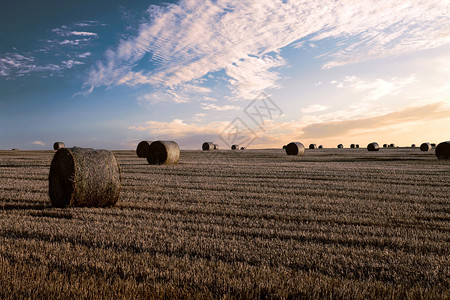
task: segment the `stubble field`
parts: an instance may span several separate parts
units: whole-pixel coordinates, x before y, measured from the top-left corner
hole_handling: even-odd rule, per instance
[[[397,149],[369,152],[364,149],[331,149],[307,150],[304,156],[288,156],[281,150],[220,151],[216,152],[182,151],[179,164],[171,166],[151,166],[132,151],[115,151],[121,166],[123,187],[118,205],[111,208],[51,208],[48,196],[48,172],[54,151],[0,151],[0,298],[191,298],[381,298],[450,298],[450,161],[438,161],[433,152],[423,153],[416,149]]]

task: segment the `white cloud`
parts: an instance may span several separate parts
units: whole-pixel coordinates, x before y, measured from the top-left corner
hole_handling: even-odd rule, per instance
[[[309,47],[314,47],[321,40],[332,38],[344,38],[335,50],[322,56],[329,61],[324,64],[324,69],[379,57],[393,56],[415,51],[437,47],[450,42],[450,26],[447,1],[428,1],[420,0],[381,2],[376,0],[312,1],[251,0],[243,1],[182,0],[175,4],[171,4],[166,7],[150,6],[149,19],[142,22],[137,36],[120,42],[117,48],[106,53],[106,60],[98,63],[91,71],[84,85],[89,88],[122,84],[132,85],[141,84],[151,85],[159,90],[172,89],[201,78],[210,73],[223,70],[227,76],[231,93],[242,98],[249,99],[262,90],[279,87],[277,82],[279,78],[276,68],[286,65],[286,61],[277,52],[291,43],[296,47],[302,47],[307,38]],[[147,54],[151,56],[151,63],[158,67],[149,71],[144,67],[135,67]]]
[[[83,32],[75,31],[71,31],[70,33],[71,35],[80,36],[95,36],[96,38],[97,34],[96,33],[90,32]]]
[[[326,110],[330,107],[326,105],[324,105],[314,104],[302,109],[301,108],[301,112],[306,114],[310,113],[319,112]]]
[[[82,53],[78,55],[78,58],[85,58],[91,56],[91,52],[84,52],[86,53]]]
[[[46,146],[46,144],[44,142],[40,141],[33,141],[32,144],[42,146]]]
[[[202,105],[202,109],[207,110],[223,111],[232,110],[240,110],[240,107],[229,105],[227,105],[219,106],[212,103],[201,103]]]

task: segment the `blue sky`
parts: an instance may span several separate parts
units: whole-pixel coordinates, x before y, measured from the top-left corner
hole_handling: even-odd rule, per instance
[[[214,141],[224,148],[236,141],[251,148],[278,148],[291,141],[321,144],[327,147],[353,143],[364,145],[373,141],[406,145],[448,140],[450,128],[450,18],[448,1],[277,1],[273,0],[219,1],[192,0],[167,2],[151,1],[19,1],[1,3],[0,26],[0,149],[50,149],[54,141],[63,141],[69,146],[115,149],[134,149],[140,140],[168,139],[177,141],[183,149],[200,149],[202,141]]]

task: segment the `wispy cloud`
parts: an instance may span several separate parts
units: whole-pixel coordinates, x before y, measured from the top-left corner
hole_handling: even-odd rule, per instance
[[[382,2],[373,0],[357,1],[265,1],[255,0],[239,1],[183,0],[165,7],[151,6],[148,11],[149,19],[143,21],[137,36],[120,42],[117,48],[106,53],[106,59],[95,66],[84,84],[90,89],[104,85],[150,85],[160,90],[171,89],[201,78],[210,73],[223,70],[228,78],[228,86],[232,94],[240,98],[251,99],[261,90],[279,87],[277,69],[287,64],[278,51],[292,43],[295,47],[320,47],[319,41],[332,38],[341,40],[333,51],[325,53],[321,58],[325,60],[324,69],[379,57],[393,56],[439,46],[450,43],[450,26],[447,1],[425,1],[421,0]],[[148,54],[151,58],[146,67],[143,60]]]
[[[326,105],[324,105],[314,104],[302,109],[301,108],[301,112],[306,114],[311,113],[319,112],[327,110],[330,107]]]
[[[207,110],[221,111],[234,110],[240,110],[240,107],[229,105],[224,105],[222,106],[216,105],[212,103],[202,103],[202,109]]]
[[[46,146],[46,144],[44,142],[40,141],[33,141],[32,143],[33,145]]]

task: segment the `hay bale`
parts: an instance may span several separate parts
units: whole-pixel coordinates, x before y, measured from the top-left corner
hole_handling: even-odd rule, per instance
[[[247,148],[245,147],[241,147],[240,150],[245,150]]]
[[[416,146],[417,145],[413,144],[412,143],[411,148],[415,148]]]
[[[450,159],[450,141],[446,141],[438,144],[435,151],[436,157],[439,159]]]
[[[321,149],[324,147],[321,145],[319,145],[318,148]]]
[[[357,146],[354,144],[352,144],[351,143],[350,148],[355,148]]]
[[[431,144],[427,143],[422,143],[420,147],[420,150],[426,152],[431,151],[432,149],[432,148]]]
[[[148,155],[149,150],[151,142],[153,141],[142,141],[137,145],[136,152],[137,156],[140,158],[146,158]]]
[[[231,150],[239,150],[239,145],[232,145],[231,148]]]
[[[284,150],[286,149],[287,145],[285,145],[281,148]]]
[[[387,148],[388,146],[388,144],[383,144],[383,148]]]
[[[218,144],[214,144],[214,150],[219,150],[219,145]]]
[[[49,194],[52,205],[56,207],[78,206],[97,207],[113,206],[118,201],[121,187],[120,179],[120,167],[116,158],[112,152],[105,150],[98,150],[73,147],[75,148],[61,148],[55,154],[51,163],[49,177]]]
[[[394,145],[396,144],[392,143],[388,146],[392,148],[396,146]]]
[[[435,143],[431,143],[431,146],[434,148],[436,148],[436,144]]]
[[[302,143],[298,142],[290,142],[286,147],[286,154],[289,155],[304,155],[305,149],[304,145]]]
[[[55,142],[53,146],[53,147],[54,150],[58,150],[62,148],[65,148],[65,144],[62,142]]]
[[[202,145],[202,150],[205,151],[213,151],[214,149],[214,143],[210,142],[204,142]]]
[[[369,143],[367,147],[367,150],[370,151],[379,151],[379,147],[378,143],[374,142],[370,143]]]
[[[336,147],[339,148],[341,148],[339,149],[343,148],[343,144],[340,144]]]
[[[150,144],[149,152],[147,158],[148,163],[154,165],[159,165],[166,164],[164,165],[172,164],[176,164],[179,160],[180,155],[180,151],[179,147],[177,143],[173,141],[155,141]]]
[[[309,149],[316,149],[317,148],[316,144],[310,144],[309,147]]]
[[[355,147],[358,148],[359,148],[359,144],[356,144]]]

